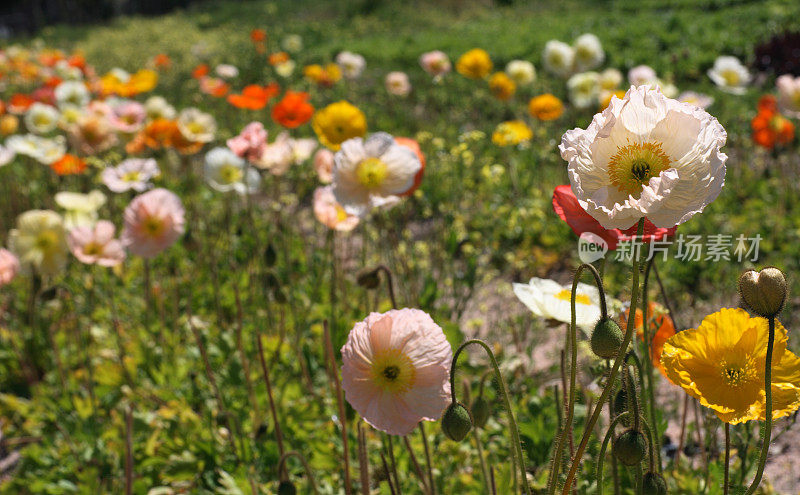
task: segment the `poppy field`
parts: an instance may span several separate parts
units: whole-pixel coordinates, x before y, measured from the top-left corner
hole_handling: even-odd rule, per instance
[[[800,490],[800,338],[800,201],[800,5],[792,1],[685,0],[628,2],[294,1],[202,2],[158,17],[122,16],[99,25],[47,26],[34,35],[0,40],[0,494],[323,494],[335,495],[539,494],[794,494]]]

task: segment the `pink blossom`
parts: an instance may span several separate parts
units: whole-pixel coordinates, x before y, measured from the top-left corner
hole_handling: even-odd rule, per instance
[[[452,358],[452,352],[442,330],[425,312],[415,309],[400,309],[381,314],[372,312],[364,321],[355,324],[341,350],[343,362],[342,370],[343,384],[346,399],[365,420],[375,428],[393,435],[405,435],[411,432],[421,420],[437,421],[450,401],[449,368]]]
[[[356,227],[360,220],[358,216],[348,214],[341,205],[337,202],[333,193],[332,186],[326,186],[315,189],[313,207],[315,216],[322,224],[329,228],[339,231],[350,231]]]
[[[420,65],[428,74],[435,76],[440,76],[450,71],[451,69],[451,63],[447,55],[441,51],[437,50],[425,53],[420,58]]]
[[[259,160],[264,153],[266,148],[267,132],[264,128],[262,123],[258,122],[250,122],[242,131],[238,136],[227,140],[227,145],[235,154],[252,162]]]
[[[152,258],[173,244],[184,232],[184,209],[180,200],[175,194],[165,189],[159,188],[147,192],[135,197],[125,210],[124,215],[125,226],[121,238],[122,242],[133,254],[148,258]]]
[[[101,177],[102,182],[112,191],[117,193],[132,190],[139,192],[146,190],[150,185],[150,179],[158,175],[160,171],[156,161],[151,158],[146,159],[138,158],[130,158],[121,162],[115,167],[109,167],[103,170]]]
[[[126,257],[122,242],[114,238],[115,226],[110,221],[100,220],[94,227],[80,226],[70,230],[68,237],[68,243],[71,251],[78,260],[85,264],[96,264],[101,266],[110,267],[120,264]]]
[[[334,153],[330,150],[326,148],[320,148],[315,154],[313,160],[314,167],[320,181],[325,184],[331,183],[333,179],[334,157]]]
[[[8,250],[0,248],[0,286],[8,284],[13,280],[20,269],[20,263],[16,256]]]
[[[146,111],[141,103],[134,101],[128,101],[114,107],[112,112],[108,118],[113,128],[120,132],[130,134],[140,130],[146,118]]]

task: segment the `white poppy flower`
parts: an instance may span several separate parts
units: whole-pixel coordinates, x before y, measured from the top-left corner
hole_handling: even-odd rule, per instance
[[[600,75],[596,72],[584,72],[571,76],[567,82],[567,86],[570,100],[573,106],[579,109],[596,108],[598,104],[600,95]]]
[[[728,56],[721,56],[716,59],[713,67],[707,72],[712,81],[722,90],[734,94],[742,94],[746,91],[746,87],[751,80],[751,76],[747,69],[736,57]]]
[[[89,103],[90,98],[90,94],[85,84],[81,81],[65,81],[58,85],[54,91],[55,98],[59,106],[67,104],[82,107]]]
[[[800,118],[800,76],[794,77],[788,73],[777,78],[776,85],[778,92],[778,102],[782,112],[792,116]]]
[[[237,67],[230,64],[220,64],[215,67],[215,73],[220,77],[226,79],[231,79],[236,77],[239,75],[239,71]]]
[[[585,71],[593,69],[597,67],[604,61],[605,55],[600,41],[598,37],[592,34],[584,34],[577,38],[574,44],[574,69],[577,71]]]
[[[348,79],[355,79],[360,76],[366,66],[365,60],[363,56],[347,51],[343,51],[338,54],[335,60],[340,67],[342,71],[343,76]]]
[[[177,122],[178,127],[182,135],[189,141],[199,143],[206,143],[213,140],[217,129],[216,121],[212,115],[203,112],[196,108],[187,108],[180,112]]]
[[[657,77],[655,70],[646,65],[640,65],[630,69],[628,73],[628,82],[634,86],[639,86],[647,84],[655,84]]]
[[[277,74],[282,77],[286,78],[290,77],[293,73],[296,67],[296,63],[292,60],[288,60],[278,64],[274,67]]]
[[[420,160],[410,148],[397,144],[392,136],[383,132],[371,134],[367,139],[355,138],[343,142],[334,159],[333,181],[334,193],[340,204],[350,213],[361,216],[365,215],[371,207],[377,207],[397,200],[396,196],[404,193],[412,187],[415,176],[421,168]]]
[[[173,119],[176,114],[175,108],[168,103],[166,99],[160,96],[151,96],[144,102],[145,109],[148,119],[153,120],[161,118],[168,119]]]
[[[234,153],[227,147],[215,147],[206,154],[204,170],[206,179],[210,186],[216,190],[222,192],[235,191],[240,194],[256,192],[260,183],[260,176],[256,170],[247,166],[246,161]]]
[[[513,60],[507,64],[505,71],[508,76],[519,86],[525,86],[531,84],[536,78],[536,73],[534,65],[531,62],[523,60]]]
[[[565,133],[559,147],[562,158],[568,162],[568,171],[572,189],[582,207],[607,229],[632,227],[640,218],[646,217],[658,227],[670,228],[685,222],[717,197],[724,184],[726,155],[720,151],[727,138],[726,132],[716,119],[698,107],[666,98],[656,87],[631,87],[622,100],[613,97],[607,109],[595,115],[587,130],[576,128]]]
[[[55,107],[38,102],[34,102],[25,113],[24,120],[27,130],[36,134],[45,134],[55,129],[58,123],[59,117],[59,112]]]
[[[677,97],[678,101],[688,103],[698,107],[704,109],[713,104],[714,98],[704,94],[698,93],[691,91],[685,91]]]
[[[101,192],[97,190],[93,190],[87,194],[72,192],[59,192],[54,197],[55,203],[65,210],[64,219],[64,225],[69,230],[74,228],[83,226],[92,227],[98,221],[98,215],[97,211],[106,203],[106,196]]]
[[[573,72],[574,56],[574,49],[562,41],[552,40],[546,43],[543,52],[543,64],[546,70],[559,77],[567,77]]]
[[[550,279],[532,278],[528,284],[514,283],[513,290],[518,299],[530,309],[534,314],[543,318],[555,320],[566,323],[571,323],[571,286],[563,286]],[[578,283],[576,294],[576,325],[587,330],[593,327],[601,317],[599,290],[595,286],[582,283]]]
[[[16,155],[15,151],[9,147],[0,145],[0,167],[5,166],[13,160]]]
[[[599,81],[600,85],[603,90],[612,91],[617,89],[621,84],[623,80],[623,76],[621,72],[614,68],[609,68],[601,72],[599,77]]]

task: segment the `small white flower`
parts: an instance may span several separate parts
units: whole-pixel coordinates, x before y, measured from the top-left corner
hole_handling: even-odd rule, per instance
[[[206,143],[213,140],[217,129],[216,121],[212,115],[203,112],[196,108],[188,108],[181,111],[178,117],[177,124],[182,135],[191,142]]]
[[[628,75],[628,82],[634,86],[639,86],[647,84],[655,84],[657,79],[657,75],[654,69],[646,65],[639,65],[629,70]]]
[[[616,90],[622,83],[623,79],[622,73],[618,70],[614,68],[609,68],[600,73],[599,80],[600,85],[603,90],[610,91]]]
[[[68,130],[79,123],[85,114],[86,113],[84,109],[78,106],[69,103],[60,104],[60,115],[58,125],[63,129]]]
[[[795,117],[800,118],[800,76],[794,77],[788,73],[777,78],[776,85],[778,92],[778,102],[782,112]]]
[[[600,77],[598,73],[594,72],[584,72],[571,76],[567,82],[570,100],[573,106],[579,109],[584,109],[597,107],[600,95]]]
[[[160,96],[150,96],[145,102],[144,106],[148,119],[153,120],[161,118],[166,119],[173,119],[176,114],[175,108],[166,101],[166,99]]]
[[[240,74],[238,68],[230,64],[220,64],[215,67],[215,73],[220,77],[226,79],[231,79],[236,77]]]
[[[690,91],[685,91],[678,96],[677,99],[679,101],[691,104],[702,109],[704,109],[713,104],[714,98],[707,95]]]
[[[385,81],[385,85],[386,89],[390,94],[403,97],[407,96],[411,92],[412,86],[406,73],[398,71],[394,71],[387,74]]]
[[[55,75],[63,81],[81,81],[83,78],[83,74],[81,70],[77,67],[72,66],[65,60],[61,60],[56,63],[54,67]]]
[[[131,77],[130,73],[119,67],[115,67],[108,72],[119,81],[123,83],[128,83]]]
[[[256,170],[248,166],[245,160],[238,156],[226,147],[215,147],[206,154],[204,171],[206,179],[210,186],[216,190],[222,192],[234,191],[240,194],[253,193],[257,191],[260,183],[260,176]]]
[[[341,51],[336,58],[336,62],[341,68],[343,76],[348,79],[355,79],[359,77],[365,68],[366,64],[364,57],[358,54],[347,51]]]
[[[282,46],[284,50],[291,53],[295,53],[300,52],[303,48],[303,40],[301,36],[296,34],[290,34],[285,37],[282,41]]]
[[[59,107],[67,104],[79,107],[85,106],[90,101],[90,94],[85,84],[81,81],[64,81],[55,88],[54,92],[55,98],[58,103]]]
[[[676,98],[679,92],[678,88],[672,83],[658,79],[656,85],[667,98]]]
[[[301,139],[290,139],[290,145],[292,149],[292,160],[297,166],[309,159],[319,144],[316,139],[310,138],[303,138]]]
[[[25,124],[28,131],[38,134],[45,134],[55,129],[58,123],[59,117],[59,112],[55,107],[38,102],[34,102],[27,111],[24,117]]]
[[[62,136],[57,136],[49,139],[31,134],[24,135],[16,135],[9,137],[6,141],[6,146],[17,154],[31,157],[43,164],[48,165],[62,158],[66,151],[66,139]]]
[[[563,42],[555,40],[551,40],[546,43],[543,52],[543,64],[546,70],[557,76],[564,78],[568,77],[573,72],[574,56],[575,56],[573,48]]]
[[[287,60],[278,64],[274,68],[276,73],[280,76],[284,78],[290,77],[293,73],[296,67],[296,62],[292,60]]]
[[[605,60],[605,55],[600,41],[597,36],[590,34],[583,34],[577,38],[574,44],[574,70],[579,72],[593,69],[599,66]]]
[[[746,91],[746,87],[751,80],[751,76],[747,69],[736,57],[730,56],[721,56],[716,59],[713,67],[708,71],[708,75],[719,88],[724,91],[733,94],[742,94]]]
[[[106,196],[101,192],[96,189],[86,194],[71,192],[59,192],[54,197],[55,203],[65,210],[64,219],[65,227],[69,230],[74,228],[83,226],[92,227],[98,221],[98,215],[97,211],[106,203]]]
[[[150,180],[160,173],[156,160],[151,158],[130,158],[123,161],[114,167],[109,167],[103,170],[101,177],[102,182],[113,192],[119,193],[131,190],[138,192],[142,192],[151,187]]]
[[[518,299],[536,315],[543,318],[556,320],[565,323],[571,323],[571,286],[563,286],[550,279],[532,278],[528,284],[514,283],[513,290]],[[576,294],[576,325],[586,330],[591,329],[598,321],[601,315],[599,290],[594,286],[582,283],[578,283]]]
[[[527,86],[536,80],[536,72],[534,66],[531,62],[523,60],[513,60],[507,64],[505,71],[508,76],[519,86]]]

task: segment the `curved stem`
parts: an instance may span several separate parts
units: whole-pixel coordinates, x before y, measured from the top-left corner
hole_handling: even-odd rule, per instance
[[[318,492],[313,474],[308,463],[303,455],[297,451],[289,451],[280,456],[278,471],[281,472],[284,470],[285,463],[288,458],[293,456],[300,460],[304,468],[313,492],[315,495],[319,493]]]
[[[654,337],[651,333],[649,321],[649,315],[648,286],[650,271],[655,265],[655,255],[647,261],[644,275],[642,292],[643,332],[645,347],[645,351],[647,362],[646,370],[649,387],[647,391],[647,395],[649,400],[649,408],[650,417],[655,433],[655,441],[659,442],[658,426],[657,422],[655,404],[655,388],[654,365],[652,358],[652,342]],[[656,444],[656,450],[658,457],[658,467],[660,473],[661,471],[660,447]],[[644,388],[641,393],[645,393]]]
[[[380,264],[376,269],[376,271],[383,271],[386,276],[386,282],[388,293],[393,309],[397,309],[397,304],[395,296],[393,280],[393,276],[391,271],[386,265]]]
[[[773,316],[768,318],[769,328],[769,334],[765,365],[765,396],[766,403],[765,420],[762,426],[762,446],[756,474],[754,479],[747,491],[745,495],[752,495],[758,487],[762,478],[767,457],[771,438],[773,404],[772,403],[771,377],[772,373],[772,359],[775,336],[775,317]]]
[[[480,438],[477,429],[473,436],[475,440],[480,463],[481,472],[485,482],[486,491],[487,495],[491,493],[491,481],[489,477],[488,470],[486,464]]]
[[[610,375],[601,395],[585,427],[584,433],[574,456],[561,495],[568,495],[582,457],[599,416],[600,412],[612,389],[615,379],[632,338],[634,327],[635,318],[628,318],[627,327],[623,342],[612,367]],[[639,259],[640,251],[637,250],[633,258],[632,271],[631,308],[635,308],[638,300],[639,278]],[[641,236],[643,232],[644,222],[644,217],[639,220],[637,228],[637,237]]]
[[[570,349],[570,373],[569,396],[566,406],[565,420],[562,425],[554,453],[551,471],[548,481],[548,493],[552,495],[556,490],[561,461],[566,436],[571,438],[572,434],[571,428],[573,420],[576,391],[577,353],[576,297],[578,284],[583,270],[588,269],[594,277],[600,295],[601,313],[601,319],[608,319],[608,314],[605,293],[601,277],[596,268],[590,264],[581,264],[574,275],[571,296],[571,322],[567,339]],[[602,406],[602,401],[598,406],[598,411]]]
[[[724,483],[723,485],[724,495],[728,495],[729,491],[729,472],[730,450],[730,424],[726,422],[725,425],[725,450],[724,473]]]
[[[468,345],[476,344],[482,347],[488,355],[496,375],[499,392],[503,400],[503,404],[507,412],[512,438],[513,447],[512,452],[515,452],[518,459],[520,472],[522,479],[521,481],[524,488],[524,493],[531,495],[530,488],[528,485],[524,459],[517,424],[513,412],[503,376],[500,372],[498,363],[490,347],[484,341],[477,339],[472,339],[461,344],[454,354],[453,360],[451,365],[450,380],[452,399],[454,403],[456,402],[455,385],[455,374],[457,361],[460,354]]]
[[[611,422],[604,438],[598,455],[595,478],[597,479],[597,495],[603,495],[603,475],[604,459],[608,444],[614,432],[614,428],[630,413],[626,410],[614,418]]]

